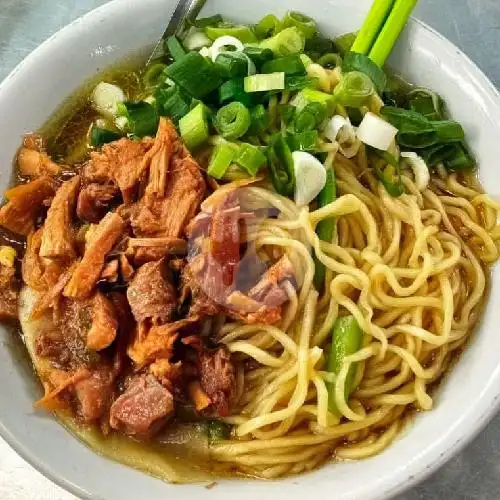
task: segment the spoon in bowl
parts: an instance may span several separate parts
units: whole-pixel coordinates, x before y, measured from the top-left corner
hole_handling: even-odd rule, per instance
[[[147,65],[153,60],[164,55],[164,43],[169,37],[180,33],[184,30],[188,21],[195,20],[201,10],[205,4],[207,0],[179,0],[165,31],[153,50],[147,62]]]

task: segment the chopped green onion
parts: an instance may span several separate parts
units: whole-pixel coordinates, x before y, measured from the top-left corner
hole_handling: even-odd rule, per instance
[[[334,42],[335,47],[341,56],[343,57],[350,51],[354,43],[357,36],[356,32],[352,33],[347,33],[340,36],[335,39]]]
[[[305,53],[311,58],[316,61],[324,55],[335,51],[335,48],[333,40],[323,37],[319,35],[316,35],[311,38],[306,39],[305,46]]]
[[[360,107],[370,98],[374,91],[374,88],[371,80],[364,74],[358,71],[354,71],[344,75],[339,84],[335,87],[334,95],[335,101],[345,106]]]
[[[288,11],[282,21],[283,28],[294,27],[299,29],[303,34],[306,39],[312,38],[317,32],[317,28],[316,23],[312,18],[301,13],[293,11]]]
[[[318,196],[318,208],[321,208],[335,201],[337,194],[335,173],[332,167],[327,170],[326,184]],[[316,228],[316,233],[321,241],[331,243],[334,235],[336,221],[334,217],[328,219],[324,219],[319,222]],[[325,283],[326,268],[316,257],[315,262],[315,270],[314,281],[316,288],[319,292],[323,292]]]
[[[292,121],[295,117],[296,109],[293,105],[289,104],[278,104],[278,110],[281,120],[284,124],[288,126]]]
[[[233,102],[223,107],[218,111],[214,121],[214,124],[218,132],[225,138],[231,140],[237,139],[243,136],[249,129],[251,122],[251,116],[249,110],[241,102]]]
[[[126,102],[119,105],[119,114],[126,117],[128,121],[128,128],[133,135],[138,137],[153,136],[156,134],[159,118],[156,109],[150,104],[144,101],[141,101],[136,103],[130,102]]]
[[[261,167],[265,165],[267,161],[266,157],[262,151],[257,147],[247,143],[243,143],[240,147],[237,155],[234,160],[234,162],[246,170],[251,176],[255,176],[257,174]]]
[[[251,118],[251,124],[248,133],[251,135],[259,135],[264,132],[268,128],[269,124],[269,117],[264,105],[259,104],[250,110]]]
[[[216,15],[191,21],[191,23],[194,27],[198,28],[203,29],[210,26],[214,26],[219,24],[223,22],[223,18],[220,14],[216,14]]]
[[[353,316],[346,316],[337,319],[334,325],[332,335],[332,343],[327,362],[328,371],[338,376],[343,366],[345,358],[354,354],[361,349],[363,342],[364,334],[357,321]],[[355,388],[353,386],[356,373],[356,364],[352,364],[349,369],[345,382],[345,391],[344,396],[346,401]],[[338,410],[335,395],[335,384],[330,384],[329,389],[329,399],[328,406],[330,411],[335,414],[338,414]]]
[[[294,123],[295,131],[298,132],[302,132],[315,129],[318,125],[324,121],[326,117],[326,106],[322,104],[317,102],[313,102],[306,105],[302,110],[298,111],[295,117]]]
[[[357,131],[357,137],[365,144],[382,151],[387,151],[393,143],[398,133],[398,129],[375,114],[368,111],[365,115]]]
[[[248,76],[248,60],[246,55],[241,52],[228,52],[220,52],[215,61],[215,63],[221,74],[226,78],[233,78]]]
[[[256,34],[259,39],[263,39],[275,34],[277,29],[280,24],[279,19],[273,14],[269,14],[260,20],[254,29]]]
[[[342,59],[340,55],[335,53],[329,53],[322,56],[318,59],[317,63],[323,67],[328,68],[333,68],[340,67],[342,64]]]
[[[387,84],[387,77],[383,70],[376,65],[371,59],[364,55],[353,52],[350,52],[345,55],[342,66],[343,73],[348,73],[354,71],[361,72],[370,78],[378,92],[382,92]]]
[[[169,53],[175,61],[182,59],[186,55],[186,51],[181,43],[176,36],[172,36],[167,39],[166,43]]]
[[[241,42],[246,44],[249,43],[255,43],[258,41],[256,36],[252,29],[247,26],[240,25],[238,26],[229,25],[227,26],[221,24],[217,26],[207,26],[205,29],[205,33],[211,40],[215,40],[220,37],[225,36],[231,36],[238,39]]]
[[[213,150],[207,171],[208,175],[218,179],[222,178],[233,161],[239,149],[234,145],[225,141],[217,144]]]
[[[259,66],[266,62],[274,58],[273,52],[269,49],[267,49],[255,46],[246,46],[243,52],[246,55],[258,66]]]
[[[370,10],[361,28],[351,49],[353,52],[368,55],[384,25],[393,7],[394,0],[374,0]]]
[[[235,101],[240,102],[246,106],[246,107],[250,107],[252,104],[252,96],[244,90],[244,78],[238,78],[226,81],[219,89],[219,100],[220,104],[224,104]]]
[[[221,77],[215,65],[197,52],[190,52],[185,56],[167,67],[167,76],[178,85],[183,88],[192,96],[198,99],[201,99],[219,87],[222,83]]]
[[[299,54],[303,52],[305,44],[305,38],[302,32],[297,27],[291,27],[283,30],[272,37],[264,40],[260,42],[260,47],[269,49],[278,57],[286,56],[292,54]]]
[[[165,71],[167,67],[164,63],[154,63],[146,68],[143,78],[144,86],[148,89],[155,88],[165,82],[166,76]]]
[[[90,145],[94,147],[98,147],[108,143],[112,142],[121,138],[122,136],[121,134],[114,131],[98,127],[93,125],[90,132]]]
[[[194,108],[179,121],[179,128],[181,136],[186,145],[190,151],[193,151],[208,140],[209,136],[209,129],[207,117],[208,113],[207,109],[203,103],[200,103]]]
[[[382,67],[385,63],[411,14],[418,0],[395,0],[394,5],[389,15],[369,53],[370,58],[377,66]]]
[[[285,72],[278,72],[280,73],[259,74],[248,76],[244,79],[244,90],[249,93],[254,92],[260,92],[276,90],[285,90]]]
[[[305,67],[299,55],[290,55],[265,62],[262,66],[261,71],[263,73],[270,73],[283,72],[287,75],[296,75],[300,74],[302,75],[306,73]]]
[[[302,109],[310,103],[319,103],[325,105],[329,114],[333,112],[335,105],[334,100],[332,95],[321,91],[309,88],[303,88],[297,95],[294,99],[293,103],[299,110]]]
[[[404,192],[404,186],[402,182],[400,165],[398,159],[393,155],[388,152],[367,146],[367,152],[374,155],[373,161],[374,169],[379,179],[384,186],[387,192],[393,197],[400,197]]]
[[[307,131],[295,133],[288,138],[288,142],[291,150],[294,151],[309,151],[309,152],[317,150],[319,134],[316,130],[307,130]]]
[[[207,431],[209,444],[213,444],[219,441],[228,439],[230,435],[230,427],[223,422],[216,420],[211,420],[207,422]]]
[[[116,85],[105,82],[99,82],[93,90],[91,97],[92,106],[97,112],[106,117],[112,119],[116,117],[119,105],[125,101],[126,97],[122,89]]]
[[[179,120],[190,111],[192,100],[193,99],[177,86],[171,87],[161,87],[156,90],[155,95],[156,100],[160,115],[170,117],[174,123],[178,123]]]
[[[294,196],[295,203],[300,207],[308,205],[315,199],[324,187],[326,183],[326,172],[324,166],[319,160],[309,153],[302,151],[294,151],[292,155],[294,165],[295,181],[296,182]]]
[[[282,134],[277,134],[272,140],[268,152],[268,168],[273,186],[277,193],[286,196],[293,196],[295,188],[295,178],[293,157],[289,147],[285,139]]]
[[[183,39],[183,45],[187,51],[191,51],[205,49],[210,46],[212,42],[205,34],[203,30],[191,27],[186,34]]]
[[[307,75],[293,75],[291,76],[289,75],[285,77],[285,90],[293,92],[301,90],[311,85],[315,81],[312,79]]]

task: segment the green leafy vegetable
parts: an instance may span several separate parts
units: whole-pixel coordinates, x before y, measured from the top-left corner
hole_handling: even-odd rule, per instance
[[[239,102],[233,102],[223,107],[218,111],[214,121],[214,125],[219,133],[225,138],[231,140],[237,139],[243,136],[249,129],[251,122],[251,116],[248,108]]]
[[[119,104],[118,109],[120,115],[126,117],[128,121],[128,128],[131,134],[137,137],[154,136],[156,133],[158,126],[159,117],[155,108],[150,104],[144,101],[138,102],[127,102]]]
[[[409,109],[421,114],[431,121],[436,120],[441,120],[444,115],[444,102],[438,94],[425,88],[416,88],[408,93],[407,98],[409,102]]]
[[[107,143],[112,142],[121,138],[122,136],[120,133],[110,130],[98,127],[93,125],[90,132],[90,145],[94,147],[99,147]]]

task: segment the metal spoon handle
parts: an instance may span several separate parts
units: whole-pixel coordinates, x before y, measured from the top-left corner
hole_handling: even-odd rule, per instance
[[[165,31],[156,45],[147,62],[148,65],[153,59],[163,56],[163,44],[164,40],[173,35],[180,34],[185,27],[186,20],[194,20],[198,15],[205,4],[207,0],[179,0]]]

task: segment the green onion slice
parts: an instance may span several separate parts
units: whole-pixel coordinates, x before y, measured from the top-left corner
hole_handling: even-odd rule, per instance
[[[249,110],[241,102],[233,102],[223,107],[218,111],[214,121],[214,124],[219,133],[225,138],[231,140],[237,139],[243,136],[248,130],[251,123],[251,118]]]

